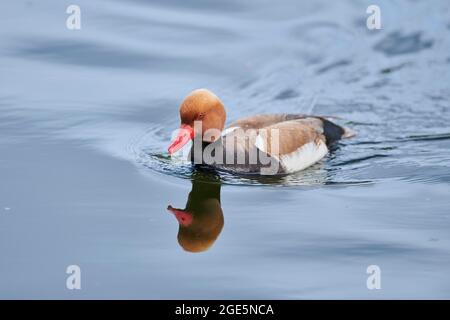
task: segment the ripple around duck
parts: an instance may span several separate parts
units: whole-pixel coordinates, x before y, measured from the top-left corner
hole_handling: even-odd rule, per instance
[[[371,183],[373,181],[367,180],[341,181],[328,179],[329,171],[324,167],[323,163],[319,163],[303,171],[291,174],[267,176],[246,174],[238,174],[223,170],[219,170],[203,165],[194,165],[189,163],[173,161],[170,156],[157,153],[152,153],[148,150],[140,154],[138,162],[143,166],[156,172],[184,179],[191,179],[195,175],[195,180],[211,181],[211,179],[222,184],[248,186],[252,185],[269,186],[307,186],[336,185],[340,186]]]
[[[228,171],[213,169],[207,166],[194,165],[187,161],[178,157],[170,157],[166,152],[162,152],[170,139],[163,127],[153,126],[131,146],[136,162],[141,166],[158,173],[185,179],[192,179],[193,174],[198,179],[210,180],[211,174],[223,184],[234,185],[291,186],[350,185],[371,183],[385,179],[399,179],[415,182],[421,181],[427,183],[442,182],[450,159],[450,152],[440,152],[446,150],[450,137],[449,133],[423,135],[408,135],[392,139],[368,141],[358,141],[358,136],[353,140],[344,140],[330,148],[330,154],[318,163],[300,172],[286,175],[265,176],[233,173]],[[359,132],[372,129],[363,125],[352,126]],[[371,136],[367,132],[362,135]]]
[[[289,186],[305,186],[338,185],[340,186],[371,183],[371,179],[357,179],[345,178],[344,170],[351,168],[345,164],[352,164],[370,159],[371,157],[349,160],[339,163],[334,164],[328,160],[333,154],[316,164],[302,171],[290,174],[267,176],[252,174],[239,174],[224,170],[216,169],[206,165],[195,165],[179,157],[172,157],[160,150],[164,150],[164,144],[169,140],[168,136],[162,136],[161,131],[159,127],[154,126],[132,144],[129,148],[134,155],[137,164],[158,173],[184,179],[191,179],[195,175],[197,180],[211,181],[212,176],[214,181],[229,185]]]

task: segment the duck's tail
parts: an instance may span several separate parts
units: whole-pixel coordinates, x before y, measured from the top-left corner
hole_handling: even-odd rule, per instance
[[[355,131],[349,128],[340,126],[329,120],[325,118],[321,118],[323,123],[323,129],[326,140],[328,145],[329,145],[341,139],[350,138],[356,135]]]
[[[344,134],[342,136],[343,139],[345,139],[353,137],[357,135],[357,132],[347,127],[343,127],[344,131]]]

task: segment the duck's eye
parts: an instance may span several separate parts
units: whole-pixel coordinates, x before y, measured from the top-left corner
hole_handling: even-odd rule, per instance
[[[203,119],[205,115],[205,113],[203,112],[198,115],[198,119]]]

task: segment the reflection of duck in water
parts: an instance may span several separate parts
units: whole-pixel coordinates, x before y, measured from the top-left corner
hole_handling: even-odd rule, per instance
[[[224,219],[220,201],[220,191],[221,185],[216,183],[192,180],[192,189],[189,194],[185,209],[177,209],[169,205],[167,209],[175,216],[179,223],[178,241],[184,250],[191,252],[201,252],[209,249],[219,236],[224,224]]]

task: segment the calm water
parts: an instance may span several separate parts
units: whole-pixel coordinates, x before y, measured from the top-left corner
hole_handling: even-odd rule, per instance
[[[366,27],[366,8],[372,1],[220,1],[145,0],[75,1],[81,6],[82,30],[70,31],[65,26],[67,3],[59,1],[15,1],[2,1],[0,8],[0,298],[376,298],[450,298],[450,3],[446,1],[381,1],[382,30],[369,31]],[[229,121],[252,113],[295,112],[335,116],[358,132],[358,137],[336,145],[327,159],[303,172],[285,177],[248,178],[200,171],[167,156],[166,150],[172,131],[177,127],[179,102],[191,90],[205,86],[218,94],[226,105]],[[66,267],[75,264],[82,269],[82,291],[66,290]],[[186,208],[194,213],[192,230],[182,229],[167,207]],[[381,290],[366,289],[366,267],[375,264],[381,268]]]

